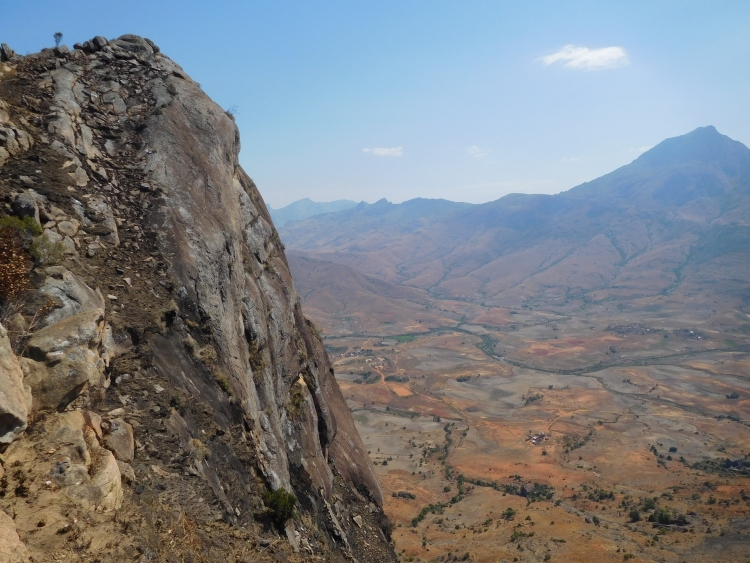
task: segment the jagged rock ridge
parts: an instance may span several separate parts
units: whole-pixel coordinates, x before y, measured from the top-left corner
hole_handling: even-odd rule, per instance
[[[14,390],[7,407],[0,399],[4,451],[0,473],[0,508],[13,515],[18,533],[32,557],[43,561],[51,551],[70,551],[71,557],[222,561],[232,557],[262,560],[288,548],[302,557],[393,561],[380,487],[316,331],[304,317],[279,238],[257,188],[238,164],[239,134],[232,117],[212,102],[192,79],[149,40],[129,35],[110,41],[98,36],[71,51],[63,47],[22,58],[3,45],[0,72],[0,189],[7,217],[27,218],[22,236],[35,261],[23,302],[13,310],[5,303],[0,359],[10,376],[0,376],[0,389]],[[298,499],[298,517],[285,523],[285,541],[273,540],[274,516],[262,500],[264,490],[292,490]]]

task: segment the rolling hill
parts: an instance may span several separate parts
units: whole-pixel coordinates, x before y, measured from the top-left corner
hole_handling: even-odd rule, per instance
[[[665,140],[629,164],[599,178],[556,195],[511,194],[491,203],[476,205],[421,199],[395,204],[383,200],[371,205],[363,203],[344,211],[313,217],[279,229],[284,243],[296,253],[349,266],[356,271],[395,284],[424,290],[434,297],[465,300],[488,305],[516,307],[552,306],[563,310],[586,303],[603,303],[701,291],[707,291],[728,305],[750,297],[747,267],[750,262],[750,149],[708,126],[682,136]]]

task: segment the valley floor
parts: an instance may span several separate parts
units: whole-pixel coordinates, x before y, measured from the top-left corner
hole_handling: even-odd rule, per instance
[[[687,308],[667,321],[620,314],[620,319],[585,311],[562,314],[549,311],[486,309],[441,300],[433,310],[463,309],[456,322],[400,335],[389,327],[408,326],[413,317],[361,335],[336,334],[335,325],[320,320],[338,381],[380,477],[386,496],[386,511],[395,524],[394,539],[401,558],[406,561],[642,561],[743,561],[750,557],[750,344],[742,331],[727,333],[717,315],[708,324]]]

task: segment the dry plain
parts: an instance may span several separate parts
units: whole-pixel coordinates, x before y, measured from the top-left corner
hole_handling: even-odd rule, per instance
[[[436,300],[427,307],[434,313],[420,320],[413,309],[393,307],[388,315],[404,318],[370,325],[361,334],[337,333],[335,324],[318,319],[341,386],[383,485],[397,550],[404,561],[564,561],[568,562],[639,561],[750,561],[750,479],[742,465],[750,461],[750,358],[747,335],[729,313],[705,315],[684,296],[668,298],[657,310],[670,310],[670,317],[658,316],[653,303],[614,315],[606,305],[565,311],[539,304],[532,309],[488,308],[460,301]],[[398,333],[402,326],[417,326],[415,332]]]

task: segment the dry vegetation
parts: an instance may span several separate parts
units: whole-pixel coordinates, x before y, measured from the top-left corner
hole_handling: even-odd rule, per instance
[[[750,538],[746,532],[750,517],[750,389],[747,338],[720,328],[725,316],[706,321],[684,297],[679,314],[656,321],[634,313],[612,317],[585,311],[563,316],[551,310],[482,308],[459,302],[436,301],[432,310],[461,311],[455,322],[400,336],[386,323],[371,329],[377,336],[337,334],[335,323],[322,323],[338,380],[380,476],[386,496],[386,510],[396,526],[394,534],[397,550],[404,561],[725,561],[741,561],[750,555]],[[678,309],[677,297],[669,299],[670,308]],[[395,320],[396,327],[410,321],[405,318]]]

